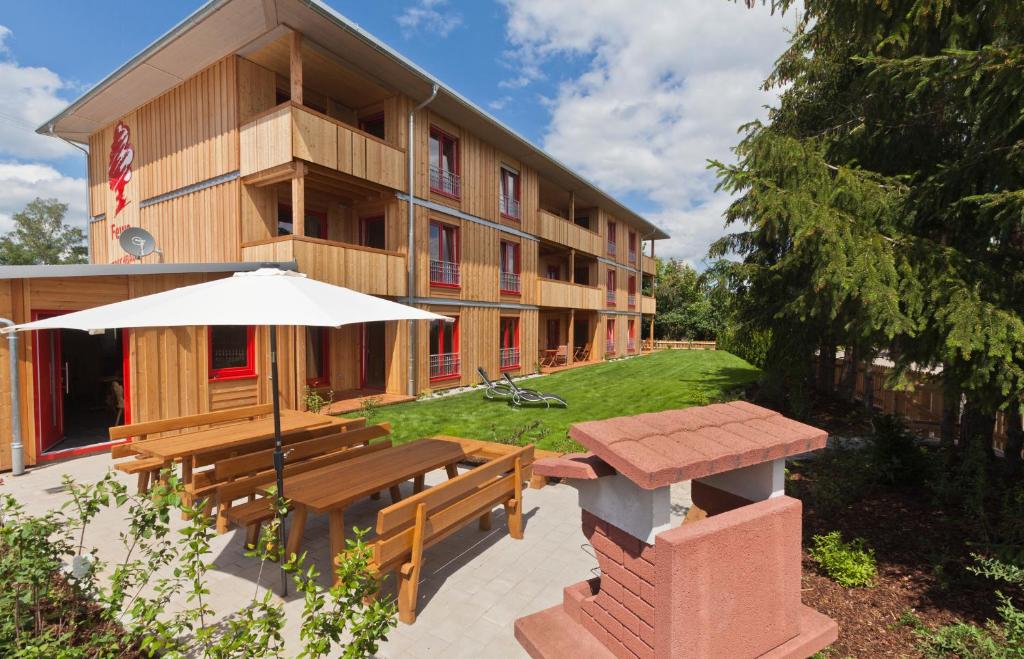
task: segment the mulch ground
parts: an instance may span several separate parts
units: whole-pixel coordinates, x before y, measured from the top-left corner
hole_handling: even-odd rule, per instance
[[[922,623],[933,629],[959,620],[983,624],[986,619],[996,617],[993,585],[965,572],[962,567],[970,563],[970,547],[963,542],[967,534],[956,522],[910,493],[882,492],[868,495],[838,513],[821,516],[806,501],[804,512],[804,546],[809,547],[813,535],[840,529],[845,540],[861,537],[874,549],[878,566],[877,584],[870,588],[844,588],[822,574],[817,564],[804,553],[802,597],[804,603],[836,620],[839,625],[839,638],[829,651],[829,657],[921,657],[912,627],[898,622],[906,612],[912,611]]]

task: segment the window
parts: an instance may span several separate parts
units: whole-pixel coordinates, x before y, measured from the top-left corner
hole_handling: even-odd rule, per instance
[[[382,112],[377,114],[363,118],[359,120],[359,129],[381,139],[385,139],[385,114]]]
[[[500,366],[501,370],[512,370],[520,367],[519,328],[519,318],[500,318]]]
[[[630,231],[628,234],[628,259],[629,263],[634,264],[637,262],[637,236],[635,232]]]
[[[459,321],[457,317],[454,322],[438,321],[431,321],[430,328],[430,365],[430,380],[434,381],[458,378],[460,374],[459,333]]]
[[[606,346],[605,351],[606,355],[615,355],[615,323],[614,319],[608,319],[606,323]]]
[[[633,309],[636,305],[636,276],[631,274],[628,279],[628,306]]]
[[[616,271],[610,268],[607,272],[607,289],[606,298],[607,306],[616,306]]]
[[[458,140],[452,136],[432,126],[430,130],[429,149],[430,191],[458,199],[461,195],[461,189],[458,164]]]
[[[520,196],[519,173],[507,167],[501,166],[501,187],[499,200],[500,204],[500,212],[503,217],[519,220],[520,216]]]
[[[329,343],[330,333],[328,328],[320,327],[306,327],[306,381],[309,386],[324,386],[330,384],[330,374]]]
[[[556,264],[547,264],[547,278],[550,279],[556,280],[560,279],[560,266]]]
[[[616,223],[611,221],[607,222],[607,254],[610,256],[615,256],[616,252]]]
[[[437,286],[456,288],[460,287],[458,231],[457,227],[437,222],[431,222],[429,238],[430,262],[430,284]]]
[[[520,269],[520,244],[502,241],[500,244],[500,287],[501,293],[512,294],[519,294],[521,290]]]
[[[305,214],[305,230],[304,235],[308,237],[327,239],[327,217],[325,213],[315,211],[307,210]],[[279,204],[278,209],[278,236],[294,235],[294,227],[292,213],[292,207],[288,204]]]
[[[254,349],[254,328],[243,326],[211,326],[208,332],[209,359],[208,366],[208,376],[210,380],[226,380],[256,377]]]
[[[380,249],[386,249],[386,233],[385,228],[386,224],[383,216],[362,218],[360,224],[360,245]]]
[[[636,335],[635,331],[636,327],[636,321],[633,319],[629,319],[627,323],[627,352],[635,352],[636,348]]]

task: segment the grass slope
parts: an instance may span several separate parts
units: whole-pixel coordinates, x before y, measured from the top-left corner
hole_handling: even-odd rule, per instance
[[[739,389],[757,378],[758,370],[740,358],[723,351],[663,351],[633,359],[614,361],[530,379],[520,385],[562,396],[569,404],[568,409],[536,407],[516,409],[503,401],[485,400],[482,388],[450,397],[414,402],[380,408],[372,422],[391,422],[395,444],[433,435],[446,434],[499,442],[520,433],[535,421],[541,422],[522,437],[542,448],[562,451],[573,450],[572,443],[566,441],[568,426],[578,422],[692,406],[735,397]]]

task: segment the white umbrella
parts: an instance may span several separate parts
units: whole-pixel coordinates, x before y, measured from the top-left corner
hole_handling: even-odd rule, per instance
[[[270,326],[271,374],[275,437],[274,463],[279,497],[283,495],[283,458],[280,427],[280,408],[276,349],[278,325],[334,327],[357,323],[405,320],[452,320],[444,316],[308,278],[304,274],[272,268],[263,268],[250,272],[236,273],[230,277],[9,327],[0,332],[53,329],[75,329],[94,332],[110,329],[185,326]]]

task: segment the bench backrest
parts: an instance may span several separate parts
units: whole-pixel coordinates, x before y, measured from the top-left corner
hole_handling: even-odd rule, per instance
[[[354,419],[347,419],[339,424],[327,424],[315,427],[283,432],[282,437],[282,445],[286,446],[300,442],[365,426],[365,418],[361,417]],[[225,459],[257,452],[274,448],[275,439],[271,437],[265,439],[248,443],[243,446],[214,451],[209,451],[193,456],[194,467],[201,467],[215,464]]]
[[[112,440],[136,437],[140,440],[145,440],[149,435],[165,432],[188,429],[246,419],[250,419],[272,414],[273,410],[272,404],[257,405],[226,409],[213,412],[119,426],[109,427],[109,438]]]
[[[391,426],[387,423],[375,425],[327,435],[290,444],[285,448],[285,463],[296,463],[320,455],[359,445],[368,445],[371,440],[386,436],[391,433]],[[215,463],[213,477],[214,482],[221,482],[273,468],[273,448],[221,460]]]
[[[378,539],[374,545],[374,561],[378,568],[385,568],[407,559],[412,553],[415,538],[421,538],[422,547],[427,547],[459,529],[468,522],[479,517],[498,503],[521,498],[524,471],[533,463],[534,449],[531,445],[490,461],[452,479],[414,495],[379,511],[376,528]]]
[[[285,477],[293,476],[363,455],[390,448],[393,444],[389,438],[366,446],[361,446],[336,451],[298,462],[286,463],[284,470]],[[275,470],[271,469],[216,485],[217,501],[226,502],[257,493],[262,488],[274,482],[276,478]]]

